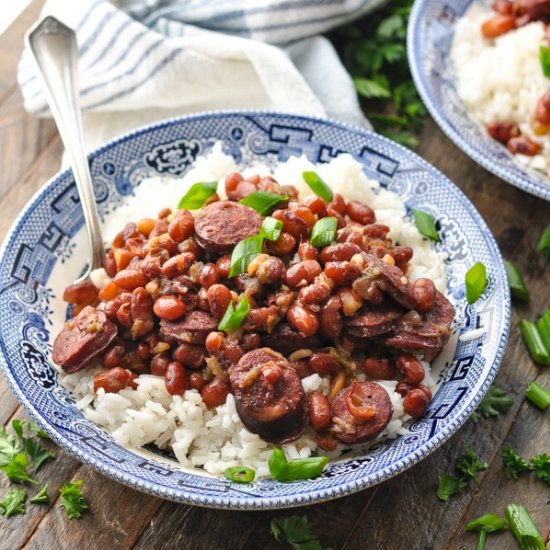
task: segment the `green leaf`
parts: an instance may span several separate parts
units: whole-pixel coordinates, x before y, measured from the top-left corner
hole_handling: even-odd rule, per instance
[[[282,231],[283,226],[283,222],[267,215],[262,224],[261,233],[265,238],[271,241],[275,241],[279,238]]]
[[[40,446],[38,442],[28,437],[25,441],[25,448],[28,455],[34,462],[34,471],[37,472],[45,461],[51,459],[55,458],[55,454],[51,453],[46,449]]]
[[[15,436],[11,434],[8,434],[5,427],[0,427],[0,467],[5,465],[11,462],[14,458],[22,449],[20,444]]]
[[[415,209],[413,207],[412,212],[415,224],[420,234],[436,242],[440,242],[440,238],[435,225],[435,220],[432,215],[421,210]]]
[[[387,38],[392,36],[396,34],[403,29],[405,24],[403,18],[398,15],[393,15],[382,21],[379,26],[377,30],[377,35],[380,37]]]
[[[550,50],[547,46],[541,45],[539,52],[539,57],[542,69],[545,77],[550,78]]]
[[[520,473],[529,470],[529,463],[516,453],[510,446],[502,450],[501,457],[505,473],[507,479],[513,480],[517,480]]]
[[[258,191],[250,194],[243,198],[239,202],[254,209],[263,216],[271,212],[274,207],[280,202],[287,201],[289,197],[280,195],[274,193],[262,191]]]
[[[513,403],[513,399],[507,395],[505,391],[492,384],[484,397],[471,417],[471,420],[475,423],[479,422],[481,416],[488,417],[494,417],[507,412]]]
[[[241,273],[245,273],[250,262],[261,253],[264,239],[263,235],[259,234],[242,240],[236,245],[232,252],[229,277],[233,277]]]
[[[461,472],[466,480],[476,480],[479,472],[486,470],[488,466],[486,462],[481,462],[477,457],[472,447],[468,447],[465,454],[457,461],[457,470]]]
[[[459,492],[465,489],[468,485],[466,481],[461,478],[444,474],[438,475],[438,483],[437,496],[443,501],[447,501],[450,497]]]
[[[212,181],[208,182],[200,182],[193,184],[184,196],[179,200],[178,209],[196,210],[202,207],[208,199],[216,193],[218,185],[218,181]]]
[[[359,94],[365,97],[370,98],[387,98],[391,97],[391,94],[389,88],[381,82],[370,79],[364,78],[355,78],[354,81],[355,86]]]
[[[543,453],[537,455],[532,457],[529,462],[529,465],[533,472],[537,477],[545,482],[550,485],[550,455]]]
[[[20,452],[8,463],[0,467],[0,469],[4,471],[10,480],[17,483],[26,483],[39,484],[36,480],[32,479],[28,474],[27,469],[29,462],[25,452]]]
[[[234,303],[230,302],[225,313],[219,323],[218,330],[223,331],[234,330],[240,327],[250,311],[250,305],[248,301],[245,297],[242,297],[239,302],[236,309],[232,304]]]
[[[277,542],[290,544],[294,550],[322,550],[322,547],[317,537],[311,531],[311,526],[306,516],[300,516],[295,515],[284,518],[276,518],[272,520],[270,525],[271,529],[271,533]]]
[[[84,510],[88,508],[84,496],[80,487],[84,482],[82,479],[75,482],[67,482],[59,489],[60,495],[60,504],[65,510],[69,519],[74,519],[79,518]]]
[[[27,496],[27,492],[20,489],[12,489],[7,492],[2,500],[0,500],[0,514],[10,517],[16,514],[25,514],[26,510],[25,507],[25,503]]]
[[[48,485],[46,484],[34,497],[30,499],[30,502],[34,504],[48,504],[50,501],[48,493]]]

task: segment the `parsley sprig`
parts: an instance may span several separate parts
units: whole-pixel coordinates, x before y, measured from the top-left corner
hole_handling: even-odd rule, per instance
[[[293,550],[324,550],[317,536],[311,532],[311,526],[307,517],[303,516],[294,515],[284,518],[276,518],[271,521],[271,533],[278,542],[290,544]]]
[[[501,457],[506,477],[512,480],[517,480],[519,475],[524,472],[529,471],[533,473],[538,478],[550,485],[550,455],[543,453],[535,455],[528,460],[525,459],[515,452],[510,446],[502,450]]]
[[[409,147],[415,147],[418,142],[417,136],[420,131],[427,112],[417,92],[410,74],[406,51],[406,36],[408,19],[414,0],[392,0],[383,9],[336,30],[329,35],[354,81],[357,90],[361,98],[364,111],[377,132]]]
[[[476,455],[473,447],[468,447],[465,454],[458,459],[455,468],[457,475],[440,474],[438,478],[438,484],[437,495],[441,500],[446,501],[452,496],[468,488],[470,482],[477,482],[477,477],[480,472],[487,469],[488,466],[486,462],[481,462]]]
[[[513,403],[513,399],[506,394],[503,390],[494,385],[492,385],[488,390],[486,394],[470,418],[475,423],[479,422],[482,416],[487,417],[494,417],[507,412]]]
[[[84,496],[80,487],[84,482],[82,479],[74,482],[67,482],[59,489],[60,495],[60,504],[66,511],[69,519],[74,519],[79,518],[84,510],[88,508],[88,506],[84,498]]]

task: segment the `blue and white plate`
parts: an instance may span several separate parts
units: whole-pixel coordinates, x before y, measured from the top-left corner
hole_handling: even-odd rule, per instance
[[[489,171],[515,186],[531,194],[550,200],[550,184],[543,173],[526,168],[518,162],[505,146],[492,139],[480,125],[470,118],[462,101],[458,95],[454,80],[454,74],[451,57],[451,49],[456,23],[474,2],[481,5],[490,7],[492,0],[416,0],[409,20],[408,33],[408,57],[414,81],[421,97],[433,118],[450,139],[470,157]]]
[[[346,151],[364,165],[365,173],[402,197],[408,205],[434,213],[443,239],[437,247],[447,253],[448,291],[458,311],[452,338],[432,368],[439,376],[440,386],[425,418],[411,424],[410,434],[378,444],[366,452],[350,453],[331,463],[319,479],[286,484],[264,479],[248,487],[180,467],[167,457],[121,447],[102,429],[82,416],[68,392],[59,383],[57,372],[51,362],[52,341],[65,320],[67,308],[61,299],[63,288],[82,272],[88,256],[81,209],[71,171],[62,172],[49,181],[24,209],[3,244],[0,254],[0,338],[3,372],[18,400],[55,442],[98,471],[136,489],[177,501],[219,508],[262,509],[290,507],[332,499],[374,485],[401,472],[428,455],[450,437],[470,416],[493,380],[505,350],[510,318],[510,299],[501,257],[492,235],[471,203],[446,177],[413,153],[378,135],[340,123],[292,115],[244,111],[200,114],[161,122],[116,139],[89,156],[100,216],[110,213],[141,179],[152,176],[181,176],[197,156],[206,153],[217,141],[243,165],[260,161],[268,164],[286,160],[293,155],[305,155],[313,162],[325,162]],[[486,264],[490,283],[482,298],[471,306],[464,301],[464,274],[476,260]],[[473,339],[458,339],[467,332]]]

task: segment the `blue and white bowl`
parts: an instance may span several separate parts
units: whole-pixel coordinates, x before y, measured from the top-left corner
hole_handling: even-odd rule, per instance
[[[469,156],[489,171],[515,186],[533,195],[550,200],[550,184],[543,173],[523,167],[504,146],[491,138],[479,124],[470,118],[464,105],[457,92],[451,56],[451,49],[456,23],[474,2],[489,8],[493,0],[416,0],[409,20],[407,49],[409,62],[414,81],[422,99],[435,121],[453,142]]]
[[[448,292],[458,310],[452,338],[432,368],[439,374],[440,386],[425,417],[411,424],[409,435],[378,444],[367,451],[347,454],[329,465],[323,475],[313,480],[291,483],[262,480],[248,486],[180,468],[174,460],[150,452],[122,448],[101,428],[82,416],[70,394],[61,385],[51,360],[52,342],[68,311],[61,299],[63,288],[82,272],[88,257],[82,214],[72,174],[69,170],[56,175],[32,199],[13,226],[0,251],[0,335],[2,370],[13,392],[32,418],[49,433],[53,440],[83,462],[122,483],[171,500],[212,507],[239,509],[283,508],[324,501],[363,489],[396,475],[428,455],[449,438],[470,416],[493,380],[505,350],[510,318],[510,297],[501,257],[492,235],[471,203],[446,177],[413,153],[378,135],[340,123],[292,115],[245,111],[201,114],[161,122],[116,139],[89,156],[100,217],[112,211],[142,178],[159,175],[183,175],[197,156],[206,153],[217,141],[243,165],[256,161],[275,163],[296,155],[306,155],[312,162],[325,162],[343,152],[351,153],[364,167],[366,174],[403,198],[409,208],[415,207],[435,213],[443,241],[435,246],[447,253]],[[486,264],[490,284],[480,300],[469,306],[464,299],[464,274],[476,260]],[[473,339],[458,339],[467,332]]]

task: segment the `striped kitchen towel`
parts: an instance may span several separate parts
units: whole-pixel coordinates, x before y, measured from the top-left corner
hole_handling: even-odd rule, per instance
[[[353,84],[329,41],[317,34],[353,19],[382,4],[385,0],[121,0],[116,4],[104,0],[47,0],[42,15],[52,15],[76,30],[79,44],[79,77],[87,146],[92,149],[108,139],[127,130],[168,117],[205,110],[241,108],[259,108],[329,117],[368,126],[361,112]],[[39,116],[48,116],[46,101],[26,50],[19,65],[18,77],[26,110]]]

